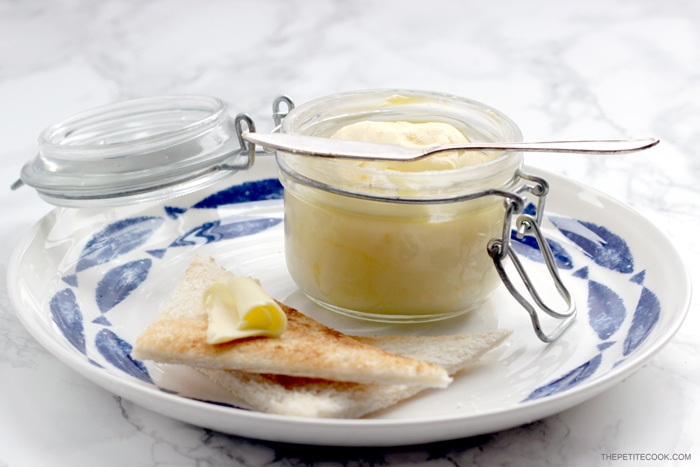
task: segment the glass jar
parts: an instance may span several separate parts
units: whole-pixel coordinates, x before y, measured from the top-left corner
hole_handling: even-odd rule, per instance
[[[277,151],[281,182],[285,188],[285,243],[287,266],[294,281],[309,298],[326,307],[344,314],[377,321],[394,322],[420,322],[449,318],[472,310],[487,299],[501,282],[487,250],[489,241],[502,235],[504,228],[504,199],[492,192],[513,192],[520,182],[518,174],[524,160],[520,152],[500,152],[487,162],[453,169],[410,172],[355,165],[346,160],[311,157]],[[338,94],[309,102],[295,108],[282,120],[280,132],[329,137],[342,127],[360,121],[444,122],[453,126],[474,142],[522,141],[521,131],[512,120],[495,109],[469,99],[440,93],[404,90],[371,90]]]

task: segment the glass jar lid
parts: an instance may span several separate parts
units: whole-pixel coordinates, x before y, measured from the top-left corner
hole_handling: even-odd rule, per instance
[[[55,205],[76,207],[122,205],[136,202],[163,199],[191,192],[212,184],[239,169],[247,168],[251,159],[244,154],[237,130],[237,122],[227,114],[227,105],[218,98],[193,95],[183,95],[136,99],[103,106],[80,113],[46,128],[39,136],[39,151],[36,157],[21,169],[21,182],[37,190],[41,197]]]

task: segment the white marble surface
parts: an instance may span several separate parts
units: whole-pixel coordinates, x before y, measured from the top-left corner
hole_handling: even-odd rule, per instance
[[[700,142],[700,4],[692,0],[661,0],[562,2],[553,0],[476,2],[472,1],[300,1],[174,1],[0,0],[0,121],[3,129],[0,156],[0,264],[0,466],[293,465],[485,465],[699,465],[700,459],[700,346],[698,335],[700,305],[695,298],[684,326],[672,341],[631,378],[579,406],[535,423],[493,434],[423,446],[387,448],[323,448],[269,443],[211,432],[160,416],[100,389],[55,359],[27,334],[10,307],[6,285],[7,267],[13,247],[50,208],[30,190],[9,191],[23,163],[36,153],[36,135],[48,124],[86,108],[126,98],[174,93],[212,94],[225,99],[234,111],[248,111],[265,130],[272,98],[286,93],[298,103],[336,92],[362,88],[395,87],[439,90],[466,96],[494,105],[519,123],[527,139],[605,138],[659,136],[663,143],[647,153],[614,157],[528,155],[528,162],[582,181],[626,202],[659,225],[685,254],[693,281],[700,279],[700,164],[697,153]],[[605,459],[611,453],[690,453],[692,461],[631,461]]]

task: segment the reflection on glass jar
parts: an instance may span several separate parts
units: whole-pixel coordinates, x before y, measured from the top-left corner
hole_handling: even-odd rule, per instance
[[[516,172],[522,165],[522,155],[514,152],[489,154],[486,162],[439,170],[405,171],[395,166],[387,168],[377,164],[364,164],[277,152],[281,180],[285,188],[285,241],[287,264],[291,275],[302,291],[313,300],[327,307],[346,314],[381,321],[412,322],[442,319],[469,311],[487,299],[500,282],[487,251],[488,240],[501,235],[504,215],[503,200],[500,196],[485,196],[463,201],[453,200],[492,189],[512,191],[518,183]],[[368,121],[424,123],[443,122],[454,127],[471,141],[521,141],[521,132],[511,120],[496,110],[465,98],[429,92],[398,90],[372,90],[334,95],[304,104],[291,111],[281,124],[282,132],[331,137],[339,129],[356,122]]]

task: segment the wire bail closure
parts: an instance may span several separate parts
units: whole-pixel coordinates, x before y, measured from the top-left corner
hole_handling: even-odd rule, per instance
[[[558,312],[546,304],[540,295],[511,244],[511,226],[513,222],[513,216],[520,213],[524,210],[525,201],[519,203],[508,198],[504,201],[505,211],[502,237],[493,239],[489,242],[487,250],[502,281],[510,293],[529,314],[533,328],[538,338],[545,343],[553,342],[565,332],[574,322],[576,315],[576,307],[575,300],[562,281],[551,249],[540,227],[544,211],[544,206],[548,190],[548,184],[545,179],[518,170],[518,174],[521,178],[534,182],[534,185],[524,185],[520,191],[528,191],[537,197],[537,205],[535,215],[523,214],[519,215],[515,221],[516,236],[521,239],[528,235],[534,236],[542,256],[544,263],[557,291],[566,304],[567,309],[563,312]],[[504,265],[505,258],[510,259],[532,300],[528,300],[516,287],[509,277]],[[547,333],[543,330],[539,315],[535,306],[551,317],[561,321],[551,332]]]

